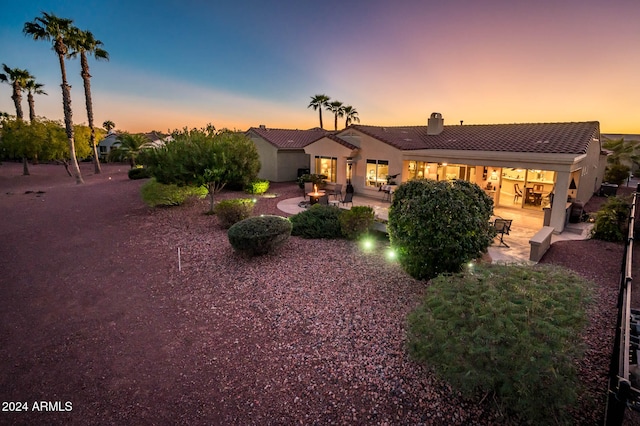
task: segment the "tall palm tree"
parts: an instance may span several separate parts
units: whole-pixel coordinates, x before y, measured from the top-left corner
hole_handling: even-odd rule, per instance
[[[4,73],[0,73],[0,82],[4,82],[11,85],[13,92],[11,97],[14,102],[17,120],[23,120],[23,112],[21,104],[22,100],[22,91],[24,90],[27,80],[32,77],[27,70],[16,68],[9,68],[6,64],[2,64]]]
[[[312,100],[308,106],[308,108],[312,107],[315,110],[319,110],[319,116],[320,128],[323,128],[322,109],[327,107],[330,97],[323,94],[317,94],[311,97]]]
[[[342,118],[344,115],[344,107],[342,102],[338,101],[334,101],[327,104],[326,108],[327,110],[332,112],[334,115],[334,128],[337,132],[338,118]]]
[[[103,122],[102,126],[107,132],[108,134],[114,127],[115,129],[115,124],[114,122],[110,120],[107,120]]]
[[[349,126],[352,122],[360,122],[360,119],[359,119],[357,110],[351,106],[345,106],[343,110],[344,115],[346,118],[345,124],[345,128]]]
[[[61,72],[62,82],[61,86],[62,90],[65,127],[66,133],[69,144],[69,153],[75,173],[76,184],[84,183],[76,156],[72,116],[70,86],[67,81],[65,63],[65,57],[69,50],[67,44],[68,39],[72,31],[73,20],[60,17],[42,11],[42,16],[35,18],[33,22],[26,22],[23,29],[24,34],[31,37],[35,40],[53,41],[53,49],[58,56]]]
[[[29,116],[31,123],[36,119],[35,108],[35,104],[34,95],[37,94],[48,95],[42,88],[44,85],[36,82],[35,78],[31,78],[27,80],[24,88],[27,92],[28,103],[29,107]]]
[[[24,89],[28,80],[32,77],[27,70],[16,68],[12,69],[5,64],[3,64],[3,69],[4,73],[0,73],[0,81],[11,85],[13,92],[11,98],[13,99],[16,111],[16,116],[17,120],[22,121],[23,119],[23,112],[21,104],[22,100],[22,92]],[[22,156],[23,164],[23,175],[30,175],[26,153]]]
[[[99,40],[95,39],[93,35],[90,31],[82,31],[74,27],[69,42],[69,47],[72,49],[68,56],[70,58],[76,57],[79,53],[81,62],[81,74],[84,84],[85,100],[89,127],[91,131],[90,138],[90,144],[93,150],[94,170],[95,174],[101,174],[101,169],[96,144],[93,111],[91,94],[89,66],[87,56],[93,54],[94,58],[98,60],[102,59],[109,60],[109,53],[101,47],[104,44]]]

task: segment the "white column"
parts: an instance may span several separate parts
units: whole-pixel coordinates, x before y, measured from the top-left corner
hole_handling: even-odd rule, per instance
[[[568,189],[570,176],[570,172],[556,172],[556,181],[554,189],[554,194],[553,203],[551,211],[550,226],[554,227],[554,233],[558,233],[562,232],[565,226],[566,218],[566,209],[568,193]]]

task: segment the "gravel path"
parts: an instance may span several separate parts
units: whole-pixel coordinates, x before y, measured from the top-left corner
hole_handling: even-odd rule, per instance
[[[464,400],[426,369],[409,359],[404,349],[405,315],[419,303],[426,284],[412,279],[384,258],[382,247],[367,253],[348,241],[304,240],[293,236],[279,253],[249,260],[235,254],[213,216],[202,215],[208,204],[197,200],[179,208],[149,210],[139,200],[140,181],[129,181],[124,166],[106,165],[103,175],[92,175],[90,164],[83,164],[86,184],[77,187],[60,166],[32,166],[32,176],[22,178],[20,164],[0,165],[0,297],[0,397],[6,401],[56,401],[72,403],[72,411],[39,413],[0,413],[0,424],[257,424],[423,424],[482,425],[503,423],[489,398],[482,402]],[[582,267],[582,273],[601,284],[588,333],[588,360],[580,367],[586,384],[576,424],[595,424],[602,415],[606,371],[615,321],[615,293],[622,247],[587,241],[557,243],[543,261]],[[270,189],[280,197],[259,199],[256,214],[283,214],[274,207],[281,199],[300,195],[292,184],[276,184]],[[238,193],[222,193],[218,199],[238,197]],[[181,271],[178,267],[177,248],[181,251]],[[607,254],[606,263],[597,253]]]

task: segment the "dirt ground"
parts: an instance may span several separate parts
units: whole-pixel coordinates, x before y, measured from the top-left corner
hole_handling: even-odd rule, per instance
[[[141,202],[139,189],[143,182],[127,179],[127,165],[106,164],[101,175],[93,175],[91,164],[82,163],[85,185],[76,185],[60,165],[32,165],[31,176],[21,176],[21,164],[0,164],[0,398],[10,409],[28,408],[28,412],[0,412],[0,424],[499,424],[499,414],[492,404],[465,401],[427,371],[408,360],[403,350],[404,316],[419,301],[423,284],[406,279],[396,268],[380,264],[379,258],[359,255],[347,242],[311,242],[292,240],[282,257],[312,259],[320,252],[329,265],[309,262],[280,263],[272,257],[255,268],[223,246],[224,233],[212,229],[200,205],[152,211]],[[593,392],[600,393],[607,366],[621,251],[620,245],[586,241],[554,245],[543,262],[566,264],[601,284],[604,303],[588,336],[594,348],[583,372]],[[591,394],[583,404],[582,424],[594,424],[603,409]],[[182,270],[179,274],[175,246],[188,247],[196,242],[199,249],[184,253]],[[331,274],[326,272],[345,259],[354,267]],[[264,201],[263,212],[276,213],[274,201]],[[390,286],[372,285],[382,273]],[[235,269],[246,271],[246,277],[230,276]],[[310,278],[316,287],[304,287]]]

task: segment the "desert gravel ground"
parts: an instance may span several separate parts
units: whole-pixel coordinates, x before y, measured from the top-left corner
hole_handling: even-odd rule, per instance
[[[465,400],[423,366],[411,361],[404,348],[405,316],[420,302],[426,284],[409,278],[398,266],[385,260],[382,245],[367,253],[353,242],[292,239],[278,253],[248,260],[234,253],[214,216],[204,215],[206,201],[192,201],[179,208],[149,210],[138,196],[142,181],[128,181],[126,165],[106,164],[102,175],[94,175],[90,164],[82,163],[86,184],[77,186],[60,165],[32,165],[32,176],[20,176],[21,164],[3,163],[0,167],[0,401],[28,402],[29,412],[0,413],[1,424],[234,424],[238,425],[299,424],[487,425],[505,423],[492,400]],[[594,241],[556,242],[542,262],[567,265],[600,286],[590,313],[592,321],[584,337],[589,349],[579,368],[585,384],[580,409],[574,414],[575,424],[597,424],[603,414],[607,372],[612,343],[622,246]],[[279,200],[300,195],[293,184],[274,184],[271,189],[279,197],[258,199],[256,214],[284,214],[275,208]],[[58,411],[36,412],[31,408],[39,400]],[[223,192],[217,199],[238,197],[239,193]]]

